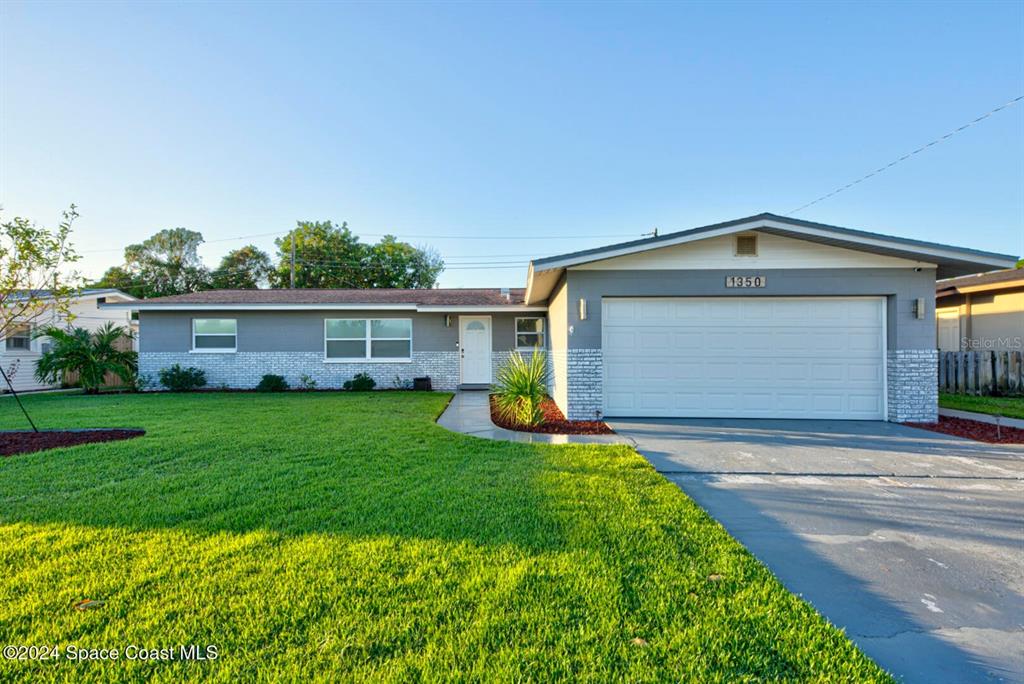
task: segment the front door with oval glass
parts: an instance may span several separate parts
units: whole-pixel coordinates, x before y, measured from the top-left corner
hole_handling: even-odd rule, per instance
[[[478,316],[480,317],[460,316],[460,336],[461,380],[462,384],[491,384],[491,317]]]

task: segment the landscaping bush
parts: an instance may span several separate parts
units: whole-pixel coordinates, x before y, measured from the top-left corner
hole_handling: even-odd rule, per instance
[[[343,385],[344,390],[359,391],[368,391],[373,390],[376,385],[376,383],[372,377],[365,373],[359,373],[353,377],[353,379],[345,382]]]
[[[518,353],[513,353],[498,371],[497,382],[493,389],[498,412],[501,417],[516,425],[527,426],[536,426],[543,422],[541,403],[547,395],[548,374],[547,356],[542,352],[535,352],[526,360]]]
[[[302,389],[307,390],[315,390],[317,386],[317,382],[314,378],[307,374],[302,374],[299,379],[299,383]]]
[[[205,371],[194,367],[182,368],[179,363],[159,371],[159,378],[160,384],[169,390],[174,391],[187,391],[196,389],[206,385]]]
[[[283,376],[272,374],[265,374],[256,388],[257,391],[266,392],[277,392],[289,390],[289,385]]]
[[[51,383],[62,381],[69,373],[77,374],[79,384],[87,394],[97,394],[104,385],[108,373],[117,377],[127,385],[134,385],[137,366],[137,354],[133,350],[120,348],[125,344],[122,340],[130,340],[132,336],[130,329],[108,322],[94,332],[80,327],[69,330],[54,326],[43,328],[34,336],[49,338],[50,349],[44,352],[36,362],[35,375],[40,382]]]

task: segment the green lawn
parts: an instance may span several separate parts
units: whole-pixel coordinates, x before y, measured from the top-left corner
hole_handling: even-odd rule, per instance
[[[752,681],[771,680],[889,681],[886,675],[805,603],[788,592],[714,521],[627,447],[540,446],[490,442],[448,432],[434,423],[448,395],[408,393],[246,395],[242,394],[69,396],[37,395],[25,400],[42,427],[144,427],[148,434],[140,439],[0,458],[0,643],[88,647],[217,645],[219,656],[214,662],[0,663],[0,680],[176,681],[202,675],[221,681],[284,680],[481,681]],[[23,427],[13,401],[0,397],[0,427]],[[80,612],[70,606],[83,597],[106,601],[99,609]]]
[[[1007,417],[1024,419],[1024,397],[998,397],[963,395],[942,393],[939,397],[939,405],[944,408],[990,414],[997,414]]]

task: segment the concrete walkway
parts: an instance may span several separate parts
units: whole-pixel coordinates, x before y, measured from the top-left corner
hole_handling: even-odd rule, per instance
[[[618,435],[563,435],[521,432],[504,429],[493,424],[490,418],[489,391],[458,391],[438,421],[438,424],[452,431],[487,439],[532,443],[559,444],[632,444],[630,439]]]
[[[940,407],[938,411],[940,416],[944,416],[972,420],[992,424],[996,424],[997,421],[996,416],[982,413],[944,408]],[[1019,429],[1024,429],[1024,419],[1002,417],[998,419],[1000,425],[1006,427],[1011,427]]]

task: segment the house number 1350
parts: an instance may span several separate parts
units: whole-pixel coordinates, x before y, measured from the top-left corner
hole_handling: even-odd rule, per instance
[[[726,288],[761,288],[766,286],[766,276],[730,276],[726,277]]]

